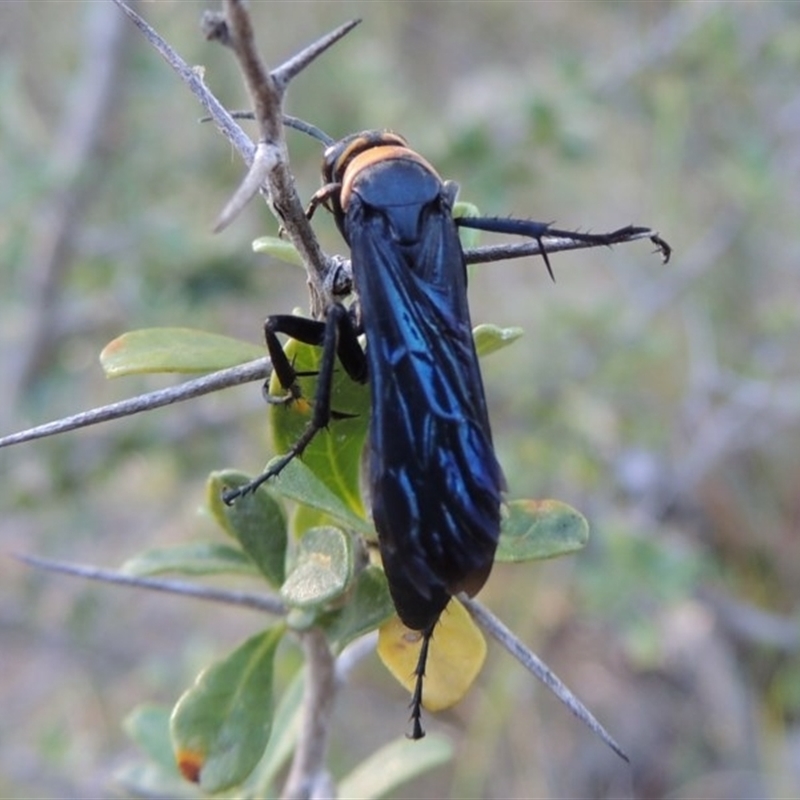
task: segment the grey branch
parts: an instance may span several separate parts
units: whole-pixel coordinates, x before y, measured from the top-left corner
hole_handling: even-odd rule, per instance
[[[187,67],[149,27],[140,23],[121,0],[115,0],[136,23],[199,98],[219,127],[238,148],[251,170],[221,216],[218,227],[229,222],[258,190],[265,193],[275,214],[306,264],[312,289],[312,312],[319,314],[325,299],[325,276],[331,272],[331,260],[324,256],[309,225],[294,187],[283,134],[283,95],[288,81],[316,57],[353,27],[354,22],[341,27],[271,72],[266,69],[256,47],[247,10],[239,0],[227,0],[225,19],[215,18],[214,38],[231,47],[239,62],[251,99],[259,131],[259,145],[254,147],[234,121],[207,90],[198,74]],[[313,629],[303,636],[310,672],[304,706],[303,733],[285,790],[285,797],[308,797],[318,794],[329,781],[324,765],[329,717],[335,694],[335,674],[333,656],[321,632]],[[493,615],[476,601],[466,600],[467,606],[479,624],[552,691],[581,720],[623,758],[628,759],[619,746],[558,678]],[[538,254],[542,249],[536,241],[496,248],[480,248],[466,253],[468,264]],[[544,237],[547,250],[552,252],[583,247],[587,243],[563,238],[551,241]],[[649,237],[666,258],[669,251],[655,231],[641,229],[625,241]]]
[[[536,656],[507,626],[479,602],[462,594],[459,598],[479,625],[552,692],[566,707],[594,733],[600,737],[611,749],[628,763],[629,758],[617,743],[591,713],[541,659]]]
[[[188,65],[168,43],[140,16],[121,0],[112,0],[126,14],[142,33],[146,39],[187,86],[206,110],[220,131],[239,153],[246,165],[252,164],[255,152],[255,146],[250,138],[205,85],[202,76],[202,71]]]
[[[118,571],[91,566],[64,562],[27,555],[17,554],[15,557],[24,563],[37,568],[98,581],[146,589],[203,600],[249,608],[278,616],[286,615],[286,608],[279,598],[268,595],[220,589],[177,580],[170,580],[129,575]]]
[[[298,74],[314,60],[360,23],[361,19],[355,19],[343,24],[328,34],[320,38],[295,56],[291,58],[273,72],[273,76],[277,84],[285,87],[291,79]]]
[[[225,0],[225,20],[228,34],[223,39],[234,51],[250,95],[259,132],[257,151],[246,177],[221,214],[215,226],[215,231],[219,231],[230,223],[260,189],[266,193],[271,209],[303,259],[308,274],[311,291],[311,312],[314,317],[320,316],[329,299],[326,295],[326,277],[333,268],[331,261],[323,252],[311,227],[295,188],[294,179],[290,169],[283,127],[283,99],[289,81],[357,24],[351,21],[321,38],[269,73],[258,51],[246,6],[239,0]]]
[[[305,681],[300,733],[289,774],[281,796],[283,800],[310,800],[314,798],[331,797],[333,785],[331,777],[326,768],[327,746],[336,690],[336,674],[334,657],[324,632],[319,628],[313,627],[301,635],[307,670],[307,677]]]
[[[121,418],[197,397],[229,387],[253,381],[267,379],[271,370],[269,359],[263,358],[238,366],[218,371],[194,380],[187,381],[176,386],[148,393],[70,416],[0,438],[0,448],[31,441]]]

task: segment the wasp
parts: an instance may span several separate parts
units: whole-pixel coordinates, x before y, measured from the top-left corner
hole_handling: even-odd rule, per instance
[[[224,496],[227,503],[279,473],[331,421],[331,383],[337,357],[350,379],[369,383],[371,396],[368,448],[369,493],[383,566],[394,605],[402,622],[422,636],[411,707],[412,739],[424,737],[421,721],[422,692],[427,656],[436,623],[451,597],[461,592],[476,595],[490,575],[499,536],[505,479],[494,451],[485,395],[473,338],[467,295],[467,270],[458,230],[461,226],[537,239],[551,277],[552,272],[542,236],[562,236],[591,245],[611,245],[649,229],[628,227],[604,235],[561,231],[545,223],[507,218],[453,217],[457,185],[441,178],[431,164],[411,148],[403,137],[390,131],[365,131],[335,142],[312,126],[295,124],[328,144],[323,159],[323,187],[313,196],[307,215],[323,204],[330,211],[351,252],[352,281],[357,299],[347,307],[337,298],[329,304],[321,321],[286,315],[270,316],[265,323],[265,339],[275,373],[289,400],[300,398],[297,374],[280,345],[278,332],[323,349],[311,421],[292,448],[254,481]],[[669,246],[654,236],[666,258]],[[363,332],[367,348],[358,342]]]

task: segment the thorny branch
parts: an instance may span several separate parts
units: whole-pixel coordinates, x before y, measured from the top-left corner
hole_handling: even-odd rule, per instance
[[[206,15],[204,27],[211,37],[231,47],[237,59],[253,104],[254,117],[259,128],[259,138],[254,159],[244,180],[221,214],[215,226],[216,232],[227,226],[263,186],[271,208],[302,258],[308,272],[312,316],[321,316],[327,300],[324,289],[325,277],[334,267],[322,251],[294,186],[283,129],[283,99],[289,81],[354,27],[359,21],[350,21],[323,37],[271,72],[264,66],[254,38],[249,14],[242,0],[226,0],[224,19],[218,15]]]
[[[628,763],[629,758],[618,744],[580,701],[552,671],[500,620],[480,602],[462,594],[459,598],[479,625],[552,692],[573,714],[596,734],[616,753]]]
[[[206,110],[222,134],[237,151],[247,166],[253,162],[255,147],[250,138],[204,84],[202,71],[187,64],[178,54],[150,25],[122,0],[112,0],[120,8],[137,27],[152,47],[163,57],[166,62],[187,86]]]
[[[315,796],[315,791],[329,783],[330,777],[324,768],[327,740],[327,732],[337,683],[345,679],[353,664],[367,652],[374,650],[376,636],[368,634],[355,642],[335,660],[322,630],[312,628],[301,636],[309,671],[306,684],[315,699],[304,704],[302,728],[314,730],[316,735],[299,737],[298,756],[294,761],[283,795],[284,799]],[[19,554],[19,560],[33,567],[92,580],[146,589],[257,610],[279,616],[285,615],[287,609],[279,598],[268,595],[215,588],[182,581],[138,576],[119,571]],[[605,743],[626,761],[628,757],[613,738],[563,683],[518,637],[481,603],[462,594],[460,599],[480,626],[550,690],[574,715],[602,738]],[[796,648],[797,635],[790,639]]]
[[[123,572],[86,565],[69,563],[27,555],[19,554],[15,558],[33,567],[92,580],[140,588],[214,602],[239,606],[261,611],[278,616],[286,615],[286,608],[279,598],[268,595],[228,590],[181,581],[130,575]]]
[[[248,15],[242,3],[232,2],[227,5],[233,8],[233,19],[218,14],[205,16],[204,27],[207,36],[231,47],[241,63],[248,89],[253,99],[260,136],[257,146],[205,85],[201,71],[188,65],[172,47],[143,19],[121,0],[113,0],[131,20],[197,98],[221,132],[236,149],[250,169],[242,184],[217,220],[215,231],[228,225],[257,191],[263,191],[291,241],[301,255],[308,272],[312,296],[311,315],[318,315],[324,307],[325,277],[336,268],[337,260],[328,258],[320,248],[295,189],[283,133],[282,101],[288,81],[358,23],[347,23],[314,43],[271,73],[267,73],[255,47]],[[267,75],[272,88],[267,90],[259,84],[261,75]]]
[[[269,359],[264,358],[238,366],[218,371],[202,377],[184,382],[176,386],[154,391],[47,423],[0,438],[0,448],[23,443],[121,418],[197,397],[229,387],[267,378],[271,371]]]
[[[258,51],[248,11],[241,0],[225,0],[225,17],[206,17],[206,29],[216,39],[231,47],[237,59],[250,95],[259,132],[259,139],[254,160],[246,177],[221,214],[214,230],[220,230],[230,223],[261,187],[265,187],[269,204],[288,237],[300,254],[308,272],[312,316],[320,317],[330,299],[325,296],[326,276],[334,270],[336,262],[323,254],[296,191],[283,132],[283,97],[289,81],[358,23],[350,22],[317,41],[274,71],[268,72]],[[312,628],[301,635],[308,672],[304,690],[301,727],[283,797],[292,799],[331,796],[333,785],[326,768],[326,757],[336,686],[333,654],[324,633],[320,629]]]

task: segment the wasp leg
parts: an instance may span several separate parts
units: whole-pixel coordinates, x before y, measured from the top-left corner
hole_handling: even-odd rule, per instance
[[[523,236],[537,240],[550,277],[554,278],[547,251],[542,240],[546,236],[571,239],[592,246],[609,246],[626,242],[639,234],[654,233],[650,228],[629,225],[611,232],[596,234],[562,230],[553,228],[551,224],[528,220],[509,218],[460,217],[454,220],[458,226],[499,233]],[[667,243],[656,234],[650,237],[661,253],[664,261],[668,261],[671,249]]]
[[[423,684],[430,643],[436,621],[422,632],[422,642],[419,657],[415,671],[416,681],[411,703],[411,710],[412,732],[409,737],[413,740],[424,738],[425,734],[421,724]]]
[[[362,383],[366,378],[366,361],[364,353],[360,346],[352,320],[346,308],[339,304],[331,304],[324,322],[307,319],[291,315],[277,315],[269,317],[265,323],[265,337],[274,372],[283,388],[287,390],[287,397],[281,402],[288,402],[302,397],[297,380],[298,374],[280,344],[277,334],[284,333],[304,343],[322,347],[322,354],[312,416],[302,434],[287,452],[273,463],[270,468],[246,484],[223,493],[223,501],[229,505],[236,499],[255,490],[268,479],[278,474],[296,457],[300,456],[319,431],[326,428],[334,413],[330,408],[332,381],[337,352],[349,376]]]
[[[338,194],[341,189],[341,183],[336,182],[327,184],[319,189],[312,197],[306,210],[306,218],[311,220],[317,208],[322,205],[331,212],[330,198]]]

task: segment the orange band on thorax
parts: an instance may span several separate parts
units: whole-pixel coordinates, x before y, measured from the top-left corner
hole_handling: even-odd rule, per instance
[[[393,160],[409,160],[418,163],[438,178],[438,174],[429,162],[417,153],[409,148],[398,145],[382,145],[367,149],[355,156],[347,166],[342,181],[340,196],[340,203],[343,209],[347,206],[354,182],[360,173],[371,166],[382,161]]]

